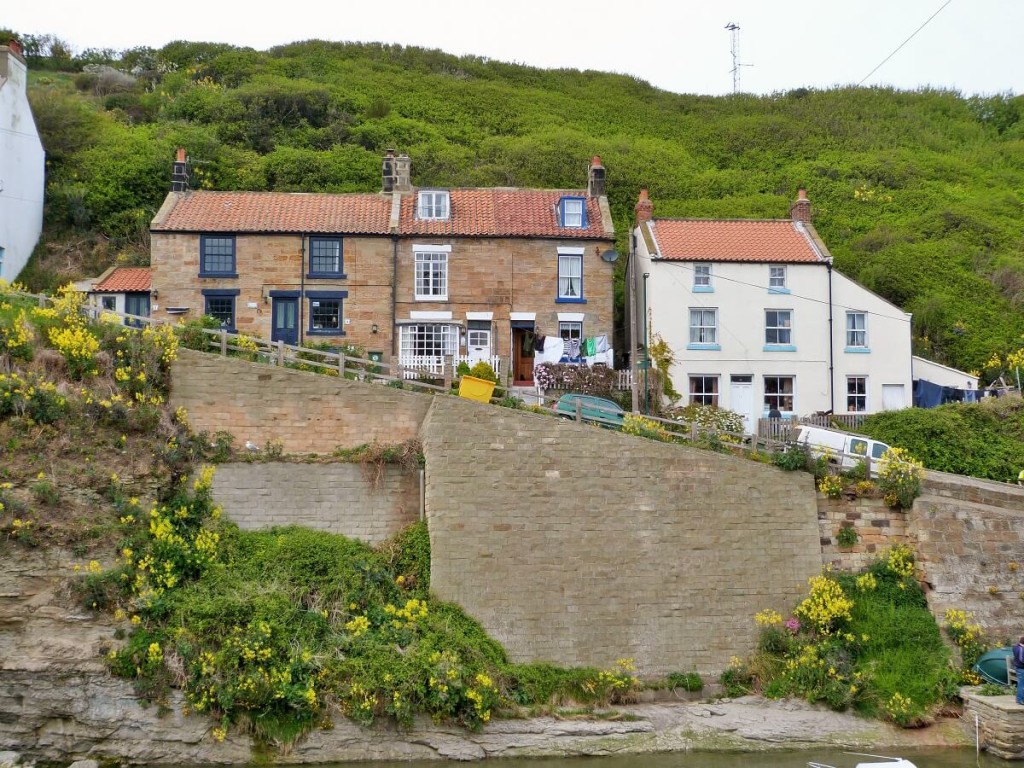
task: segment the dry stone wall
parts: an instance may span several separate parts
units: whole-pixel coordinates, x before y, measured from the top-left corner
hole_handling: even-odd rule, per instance
[[[502,643],[514,660],[609,666],[620,657],[633,657],[643,675],[681,671],[719,673],[730,657],[751,651],[754,641],[753,613],[766,607],[788,612],[811,576],[821,569],[813,478],[737,458],[643,439],[538,415],[504,410],[446,398],[437,398],[422,429],[427,471],[426,502],[432,550],[431,585],[440,598],[459,603]]]
[[[386,467],[381,483],[375,489],[367,480],[360,465],[346,463],[305,464],[261,462],[220,464],[214,476],[212,491],[227,517],[246,530],[259,530],[274,526],[297,525],[343,535],[373,544],[382,542],[419,518],[420,506],[420,479],[418,474],[406,472],[396,467]]]

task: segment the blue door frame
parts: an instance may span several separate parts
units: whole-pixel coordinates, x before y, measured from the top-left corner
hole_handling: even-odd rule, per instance
[[[272,297],[272,328],[271,341],[275,342],[280,341],[290,345],[296,345],[298,341],[298,297]]]

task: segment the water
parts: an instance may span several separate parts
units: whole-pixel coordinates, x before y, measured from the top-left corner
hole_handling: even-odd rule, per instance
[[[679,753],[655,755],[633,755],[595,758],[497,759],[477,764],[491,768],[805,768],[810,760],[841,768],[853,768],[858,761],[870,761],[867,757],[857,757],[841,751],[818,750],[814,751],[793,751],[766,753]],[[969,766],[984,768],[1007,768],[1013,764],[982,753],[977,757],[974,749],[919,749],[897,748],[893,750],[882,750],[876,753],[902,757],[912,761],[917,768],[965,768]],[[415,762],[360,763],[335,764],[336,768],[352,768],[356,765],[366,768],[439,768],[445,764],[437,761]]]

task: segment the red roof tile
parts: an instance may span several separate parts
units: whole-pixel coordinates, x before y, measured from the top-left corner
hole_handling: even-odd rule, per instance
[[[160,232],[257,232],[385,234],[389,232],[391,197],[378,194],[349,194],[191,191],[178,196],[162,220],[154,223],[152,230]]]
[[[649,224],[660,256],[665,259],[680,261],[757,262],[787,263],[818,262],[822,259],[807,230],[799,223],[789,220],[720,220],[656,219]]]
[[[150,269],[146,267],[117,267],[101,282],[93,285],[93,292],[148,292],[150,288]]]
[[[269,232],[363,234],[389,234],[392,197],[384,194],[354,194],[192,191],[176,197],[172,194],[151,227],[154,232]],[[504,188],[450,189],[450,218],[446,220],[421,220],[416,218],[418,195],[414,192],[401,195],[400,235],[451,236],[537,237],[581,239],[611,239],[615,233],[603,230],[601,209],[597,199],[587,197],[584,191],[533,190]],[[588,226],[584,229],[560,228],[557,207],[564,196],[584,198]]]
[[[418,194],[403,194],[401,203],[400,230],[403,235],[522,237],[542,237],[578,239],[611,238],[614,233],[603,230],[601,210],[597,198],[588,197],[585,191],[538,190],[506,188],[483,188],[479,189],[450,189],[450,218],[446,220],[423,220],[416,218]],[[564,228],[559,225],[558,207],[561,199],[566,196],[584,198],[588,226],[584,228]]]

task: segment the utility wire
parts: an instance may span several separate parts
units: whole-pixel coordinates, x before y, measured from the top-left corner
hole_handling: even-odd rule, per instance
[[[953,1],[951,0],[946,0],[946,2],[936,11],[918,28],[880,63],[865,76],[857,85],[860,86],[865,82],[908,43],[943,10]]]

